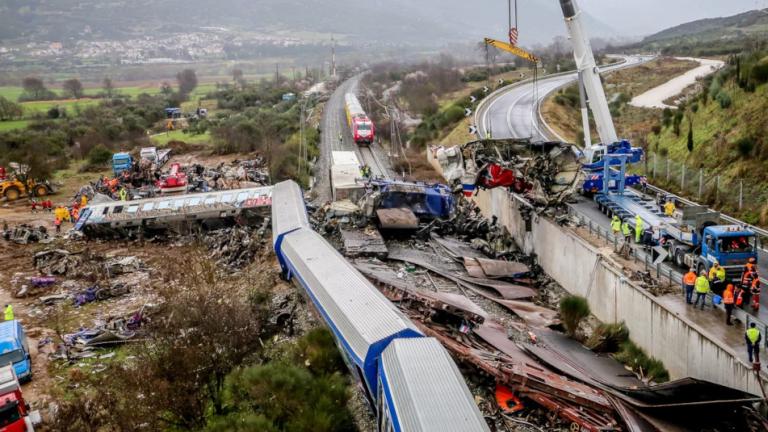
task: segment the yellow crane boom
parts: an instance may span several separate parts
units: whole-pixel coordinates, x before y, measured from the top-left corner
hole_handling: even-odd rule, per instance
[[[514,55],[534,63],[538,63],[538,58],[534,55],[518,47],[505,42],[489,38],[485,38],[484,41],[486,44],[510,53]]]

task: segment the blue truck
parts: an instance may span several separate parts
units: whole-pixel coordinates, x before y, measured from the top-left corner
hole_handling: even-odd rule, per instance
[[[27,337],[21,324],[16,320],[0,321],[0,366],[5,365],[12,365],[19,380],[22,381],[28,381],[32,379],[32,368],[31,359]]]
[[[643,228],[657,231],[656,244],[664,249],[668,258],[681,268],[694,268],[698,271],[707,270],[716,262],[725,268],[728,281],[738,280],[745,265],[751,257],[757,261],[757,237],[753,231],[734,225],[720,225],[720,213],[703,206],[687,206],[676,210],[674,215],[666,215],[657,201],[640,193],[625,188],[633,184],[626,173],[626,164],[635,158],[628,154],[610,154],[603,157],[604,163],[604,170],[601,176],[602,190],[593,197],[601,212],[610,217],[615,215],[624,220],[634,229],[638,215],[643,222]]]
[[[129,153],[123,152],[113,154],[112,163],[113,172],[116,177],[120,175],[124,171],[131,170],[133,163],[132,157]]]

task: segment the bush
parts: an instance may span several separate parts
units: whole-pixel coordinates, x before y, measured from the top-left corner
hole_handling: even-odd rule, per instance
[[[618,361],[630,367],[642,376],[656,382],[664,382],[669,380],[669,374],[660,360],[649,356],[639,347],[629,340],[621,344],[621,350],[613,357]]]
[[[722,109],[727,109],[728,107],[729,109],[732,104],[732,100],[730,96],[724,91],[721,91],[717,96],[717,98],[716,98],[720,105]]]
[[[623,321],[622,322],[613,324],[600,324],[594,331],[585,343],[585,346],[596,352],[603,352],[614,353],[618,351],[623,343],[629,340],[629,331]]]
[[[751,71],[751,78],[759,84],[762,84],[768,82],[768,60],[765,60],[755,65],[754,65]]]
[[[88,155],[88,160],[89,164],[94,165],[103,165],[107,163],[111,160],[112,156],[112,152],[102,144],[99,144],[91,149]]]
[[[559,308],[560,314],[567,331],[570,336],[574,336],[581,321],[590,314],[590,309],[587,301],[584,297],[578,296],[567,296],[560,301]]]
[[[737,141],[736,146],[740,154],[744,157],[749,156],[752,152],[755,146],[755,142],[753,138],[749,137],[744,137]]]

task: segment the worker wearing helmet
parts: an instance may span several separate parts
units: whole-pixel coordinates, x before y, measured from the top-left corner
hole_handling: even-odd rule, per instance
[[[642,237],[644,230],[644,223],[642,219],[639,215],[636,215],[635,222],[635,241],[636,243],[640,243],[642,239]]]
[[[723,291],[726,277],[726,272],[724,268],[718,264],[720,262],[715,261],[709,271],[708,278],[711,284],[712,291],[719,295],[721,295]]]
[[[611,228],[614,236],[618,238],[620,231],[621,233],[621,222],[620,218],[616,215],[614,215],[611,222]]]
[[[694,305],[695,309],[698,304],[700,299],[702,303],[701,310],[704,310],[706,303],[706,296],[710,291],[710,286],[706,271],[702,270],[699,277],[696,280],[695,284],[695,288],[697,296]]]

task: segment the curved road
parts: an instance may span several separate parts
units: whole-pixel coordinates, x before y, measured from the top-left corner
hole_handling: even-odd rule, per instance
[[[490,130],[492,138],[531,138],[535,141],[548,140],[552,134],[540,120],[538,111],[536,107],[552,92],[577,80],[577,72],[570,72],[539,78],[538,85],[534,86],[530,80],[500,89],[492,94],[479,106],[475,116],[475,122],[480,136],[485,137]],[[625,61],[601,68],[601,72],[606,73],[625,68],[636,66],[655,58],[648,56],[621,56]]]

